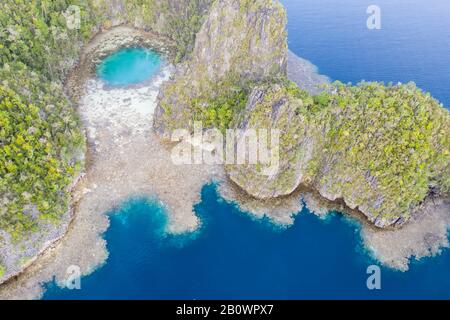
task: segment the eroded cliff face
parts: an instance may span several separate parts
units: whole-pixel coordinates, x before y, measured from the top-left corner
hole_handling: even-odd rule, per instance
[[[242,130],[271,128],[280,130],[279,157],[279,170],[269,175],[264,174],[262,164],[230,165],[226,167],[229,177],[254,198],[263,199],[289,195],[301,185],[317,190],[325,199],[332,201],[344,201],[348,208],[360,210],[377,227],[401,226],[420,210],[425,200],[432,195],[445,194],[448,189],[449,166],[448,136],[450,121],[449,113],[435,100],[411,84],[386,87],[380,84],[368,83],[353,87],[339,85],[330,87],[331,93],[312,97],[290,82],[272,84],[254,88],[237,125]]]
[[[245,87],[251,82],[269,80],[280,75],[287,75],[287,46],[285,26],[286,22],[286,15],[284,9],[278,1],[268,0],[245,1],[241,0],[218,0],[213,5],[207,18],[196,37],[192,58],[179,66],[172,80],[165,84],[160,93],[154,119],[154,130],[163,137],[169,138],[173,130],[192,127],[194,119],[193,103],[200,95],[205,102],[224,92],[230,91],[234,86]]]
[[[190,1],[182,0],[147,0],[143,1],[125,0],[89,0],[89,8],[88,12],[90,19],[99,29],[108,29],[115,26],[124,25],[130,25],[138,29],[151,32],[172,39],[177,45],[175,57],[175,61],[179,62],[192,52],[195,36],[199,30],[214,0],[194,0]]]
[[[301,91],[292,83],[275,83],[255,87],[249,96],[247,105],[238,121],[237,127],[242,133],[237,138],[235,148],[245,143],[244,139],[248,139],[244,133],[250,129],[254,129],[258,135],[258,139],[262,139],[261,130],[267,130],[268,135],[267,140],[268,147],[279,154],[279,165],[271,173],[269,169],[271,161],[267,161],[267,164],[239,164],[226,166],[229,177],[237,184],[253,197],[260,199],[268,199],[291,194],[300,184],[311,180],[312,176],[307,174],[307,168],[315,150],[321,147],[317,138],[320,134],[313,135],[312,131],[318,132],[318,128],[310,126],[305,115],[297,112],[304,104],[303,99],[311,99],[307,94]],[[279,140],[279,150],[275,150],[270,133],[274,134],[276,129],[280,132]]]
[[[208,119],[206,127],[217,125],[217,121],[211,121],[231,114],[232,119],[219,128],[260,129],[277,129],[281,132],[278,170],[267,173],[263,165],[228,165],[226,169],[230,178],[251,196],[262,200],[289,195],[300,186],[306,186],[318,191],[325,198],[332,201],[343,201],[349,208],[360,210],[375,226],[384,227],[405,224],[429,196],[447,193],[449,186],[449,113],[438,102],[413,85],[384,86],[375,82],[354,86],[339,85],[329,87],[325,93],[313,85],[300,83],[304,77],[294,77],[297,85],[286,80],[288,55],[285,27],[287,15],[279,2],[272,0],[218,0],[213,5],[195,40],[192,57],[179,66],[174,76],[160,91],[154,119],[154,131],[167,140],[175,129],[193,129],[193,122]],[[217,98],[237,89],[243,89],[247,97],[243,104],[242,99],[227,109],[220,109],[220,104],[229,104],[230,96]],[[238,135],[238,141],[247,137]],[[326,82],[321,77],[316,82]],[[298,88],[305,88],[309,93]]]

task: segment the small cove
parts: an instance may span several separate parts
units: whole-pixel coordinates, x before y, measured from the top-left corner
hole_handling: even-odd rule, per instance
[[[194,209],[203,224],[197,232],[175,236],[166,233],[167,217],[165,209],[159,202],[145,198],[132,198],[110,214],[110,227],[104,234],[109,254],[107,261],[90,275],[81,279],[82,290],[61,289],[52,282],[46,285],[45,299],[209,299],[224,298],[245,299],[358,298],[379,299],[402,298],[450,298],[450,278],[447,271],[450,261],[449,249],[437,257],[423,259],[412,263],[410,271],[403,273],[382,267],[382,291],[368,291],[366,284],[368,266],[376,263],[362,246],[359,224],[339,214],[332,214],[325,220],[317,218],[305,208],[296,218],[295,224],[289,228],[277,228],[268,219],[256,220],[225,201],[217,194],[214,184],[203,187],[201,202]],[[133,85],[147,81],[159,70],[162,58],[153,51],[140,48],[132,48],[118,51],[105,59],[97,68],[97,75],[109,85],[121,87]]]
[[[194,234],[172,235],[165,233],[167,221],[164,208],[157,201],[140,198],[131,199],[110,215],[111,224],[104,236],[110,255],[105,264],[92,274],[81,279],[81,290],[60,289],[54,283],[48,284],[44,299],[255,299],[299,299],[322,298],[330,299],[353,298],[381,299],[402,298],[449,298],[450,279],[447,274],[450,257],[448,250],[438,257],[428,258],[412,263],[409,271],[405,273],[382,267],[382,290],[367,290],[366,283],[368,266],[376,263],[363,248],[357,223],[340,214],[334,213],[324,220],[316,217],[305,208],[297,217],[294,225],[286,229],[274,226],[268,219],[257,220],[242,212],[219,196],[214,185],[206,185],[202,192],[202,200],[195,209],[203,224]]]

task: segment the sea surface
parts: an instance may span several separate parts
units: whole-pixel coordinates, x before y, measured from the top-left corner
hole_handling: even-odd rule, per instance
[[[406,83],[413,80],[421,89],[429,92],[450,109],[450,1],[444,0],[281,0],[287,10],[288,16],[288,40],[290,49],[299,56],[310,61],[319,68],[319,72],[333,79],[355,84],[363,80],[369,81],[398,82]],[[380,8],[381,29],[368,29],[367,20],[371,15],[367,13],[367,8],[372,5],[376,5]]]
[[[332,214],[323,221],[304,209],[297,217],[295,224],[289,228],[276,227],[267,219],[257,220],[239,210],[233,205],[222,200],[217,193],[214,185],[207,185],[202,192],[202,200],[195,209],[203,224],[196,233],[177,236],[172,236],[165,233],[167,221],[164,209],[157,201],[145,199],[131,199],[111,215],[111,225],[105,235],[110,256],[104,265],[91,275],[81,279],[81,290],[60,289],[53,283],[49,284],[44,299],[253,299],[300,299],[323,298],[329,299],[346,298],[362,299],[389,298],[449,298],[450,279],[448,275],[450,256],[448,252],[438,257],[424,259],[411,265],[411,270],[405,273],[381,267],[381,290],[368,290],[367,285],[367,266],[378,263],[369,257],[361,243],[358,224],[337,213]]]
[[[81,279],[81,290],[60,289],[55,283],[48,283],[44,299],[309,299],[317,298],[338,299],[432,299],[450,299],[450,250],[445,250],[441,255],[412,262],[408,272],[400,272],[381,266],[381,290],[369,290],[367,286],[367,267],[380,264],[366,252],[362,243],[359,224],[338,213],[331,213],[327,219],[320,219],[304,209],[297,215],[294,225],[288,228],[277,227],[267,219],[255,219],[225,201],[217,194],[215,184],[203,187],[201,202],[194,208],[202,223],[201,228],[193,233],[175,236],[166,234],[167,219],[165,209],[155,200],[138,198],[130,200],[110,215],[111,225],[104,235],[110,255],[107,261],[90,275]],[[389,82],[407,82],[412,80],[446,105],[450,107],[450,2],[443,0],[421,1],[417,0],[377,1],[381,9],[382,30],[370,30],[366,28],[367,8],[374,1],[354,0],[284,0],[288,13],[289,45],[292,51],[317,65],[320,72],[335,80],[357,83],[362,80],[373,80]],[[142,58],[142,51],[133,48],[132,52],[120,52],[106,59],[98,74],[104,79],[116,85],[128,85],[149,79],[156,58]],[[136,70],[146,70],[141,79],[132,73]]]

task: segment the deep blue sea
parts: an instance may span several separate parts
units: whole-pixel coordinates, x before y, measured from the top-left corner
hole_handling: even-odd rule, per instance
[[[203,188],[201,201],[194,210],[202,221],[202,226],[196,233],[177,236],[165,234],[166,220],[165,210],[155,201],[144,199],[131,199],[111,215],[111,224],[104,236],[110,253],[107,262],[90,275],[81,279],[81,290],[60,289],[53,283],[48,284],[44,299],[197,299],[310,299],[314,298],[343,299],[356,299],[429,298],[450,299],[450,249],[439,256],[413,262],[406,273],[381,267],[381,290],[369,290],[366,285],[368,265],[377,264],[367,253],[361,242],[358,224],[335,212],[323,221],[304,209],[296,218],[295,223],[291,228],[279,228],[266,219],[256,220],[220,198],[213,184]],[[368,30],[366,26],[366,9],[374,1],[356,0],[283,0],[288,12],[289,47],[296,53],[317,65],[320,72],[336,80],[356,83],[363,80],[414,82],[450,107],[450,2],[443,0],[416,0],[376,1],[381,8],[382,30]],[[118,82],[127,78],[128,68],[122,66],[123,59],[117,59],[119,67],[109,66]]]
[[[287,9],[288,17],[288,39],[290,49],[298,55],[310,61],[318,67],[320,72],[335,80],[356,83],[362,80],[391,82],[396,83],[414,81],[421,88],[428,91],[450,109],[450,1],[444,0],[281,0]],[[368,30],[366,21],[370,15],[365,12],[370,5],[377,5],[381,11],[381,29]]]
[[[133,199],[123,205],[111,218],[111,225],[105,236],[110,254],[106,263],[91,275],[81,279],[81,290],[60,289],[53,283],[49,285],[45,299],[233,299],[248,299],[375,298],[449,298],[450,279],[448,273],[450,258],[448,252],[438,257],[425,259],[412,265],[411,270],[406,273],[381,268],[381,290],[371,291],[366,287],[367,267],[375,262],[365,252],[361,244],[358,225],[339,214],[334,214],[325,220],[320,220],[305,209],[296,219],[295,225],[287,229],[276,227],[267,220],[256,220],[220,198],[213,184],[203,188],[201,203],[195,208],[203,223],[199,231],[181,236],[170,236],[165,233],[166,217],[164,210],[155,202],[143,199]]]

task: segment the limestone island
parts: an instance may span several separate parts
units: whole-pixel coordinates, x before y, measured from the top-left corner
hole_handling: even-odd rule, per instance
[[[450,119],[448,109],[414,84],[389,84],[366,82],[353,85],[330,81],[326,76],[319,75],[313,65],[289,51],[287,43],[286,11],[278,0],[116,0],[42,1],[1,1],[0,9],[0,299],[41,297],[43,284],[52,280],[62,283],[69,265],[79,265],[83,274],[89,274],[108,257],[103,235],[109,224],[107,213],[131,196],[142,195],[158,199],[168,211],[168,232],[179,233],[195,230],[200,222],[193,210],[204,184],[214,181],[223,197],[256,217],[269,216],[274,223],[290,225],[304,203],[315,214],[323,216],[334,209],[361,221],[364,244],[380,262],[390,267],[406,271],[410,260],[438,254],[443,248],[449,248],[448,231],[450,224]],[[214,128],[221,132],[231,129],[276,129],[280,132],[278,168],[268,174],[260,164],[175,164],[172,155],[173,146],[180,143],[204,152],[216,153],[222,150],[206,148],[202,141],[187,139],[175,143],[172,138],[175,130],[196,131],[196,123],[202,123],[204,133]],[[162,67],[149,81],[125,87],[111,87],[96,77],[96,67],[104,58],[120,49],[138,47],[152,49],[163,57]],[[231,148],[236,149],[242,136],[238,136]]]

